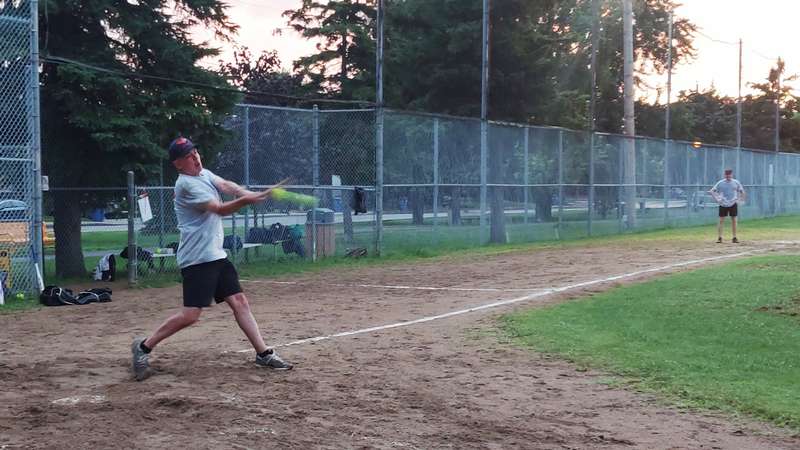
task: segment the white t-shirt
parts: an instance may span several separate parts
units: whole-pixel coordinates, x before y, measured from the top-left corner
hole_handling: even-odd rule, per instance
[[[224,259],[227,255],[223,248],[223,241],[224,235],[221,215],[201,209],[201,205],[213,200],[221,201],[221,197],[214,183],[219,177],[207,169],[203,169],[198,176],[180,174],[176,181],[174,205],[180,233],[180,242],[177,254],[177,261],[180,268],[217,260]]]
[[[739,199],[739,194],[744,192],[742,185],[738,180],[732,178],[730,181],[723,179],[717,182],[711,191],[718,194],[718,203],[724,207],[730,207],[737,203]]]

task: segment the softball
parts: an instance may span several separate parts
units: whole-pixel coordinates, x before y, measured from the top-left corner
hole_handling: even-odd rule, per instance
[[[22,293],[17,293],[15,296],[16,299],[21,301],[24,300],[25,300],[25,295]]]

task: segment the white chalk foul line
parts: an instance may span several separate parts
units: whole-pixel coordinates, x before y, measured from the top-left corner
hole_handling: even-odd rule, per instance
[[[418,324],[498,307],[531,300],[551,294],[564,292],[590,286],[634,277],[645,274],[660,272],[682,267],[726,259],[731,259],[771,250],[765,249],[763,250],[755,250],[687,261],[641,270],[619,275],[572,284],[560,287],[543,289],[539,292],[511,299],[503,300],[433,316],[429,316],[409,321],[400,322],[328,335],[302,339],[282,344],[276,345],[275,348],[311,343],[343,337],[379,331]],[[244,353],[253,352],[253,349],[237,350],[236,353]]]
[[[451,287],[434,287],[418,286],[396,285],[360,284],[332,283],[326,283],[324,287],[346,287],[351,288],[355,287],[402,290],[419,290],[442,291],[457,291],[496,292],[532,292],[545,290],[541,288],[473,288]],[[299,285],[304,283],[289,281],[256,280],[240,280],[244,282],[287,285]]]

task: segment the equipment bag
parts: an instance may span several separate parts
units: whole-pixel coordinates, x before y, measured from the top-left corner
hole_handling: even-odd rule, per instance
[[[358,213],[367,213],[366,200],[366,192],[363,188],[359,187],[355,187],[353,195],[352,208],[357,216]]]
[[[77,300],[74,296],[71,290],[52,285],[50,285],[45,287],[45,288],[40,295],[40,302],[46,306],[51,306],[74,305],[79,304]]]
[[[95,302],[101,303],[110,302],[111,298],[112,290],[108,288],[94,288],[87,291],[80,292],[76,299],[77,303],[82,305]]]

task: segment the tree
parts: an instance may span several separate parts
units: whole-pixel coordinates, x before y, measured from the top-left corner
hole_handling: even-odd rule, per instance
[[[746,96],[743,102],[742,136],[743,146],[749,148],[774,149],[775,122],[776,102],[780,104],[780,120],[781,150],[789,150],[800,138],[797,134],[798,130],[798,122],[796,116],[798,112],[798,98],[792,94],[793,88],[790,83],[796,80],[797,75],[787,76],[785,72],[785,63],[779,58],[775,66],[771,68],[766,80],[761,83],[751,83],[750,86],[756,90],[759,94]],[[800,147],[793,147],[799,151]]]
[[[190,28],[200,25],[211,28],[218,36],[228,37],[237,30],[225,14],[225,4],[218,0],[148,0],[128,1],[102,0],[45,0],[40,3],[41,42],[49,42],[42,54],[46,61],[41,76],[43,165],[54,186],[63,187],[124,185],[128,169],[135,171],[138,180],[147,181],[156,174],[167,143],[179,132],[192,138],[206,156],[225,137],[221,117],[232,108],[237,96],[213,86],[229,87],[221,76],[197,65],[197,60],[218,54],[217,50],[191,41]],[[80,237],[81,228],[80,191],[56,190],[55,196],[56,271],[59,276],[83,276],[85,272]],[[196,85],[144,78],[137,75],[185,80]],[[42,16],[45,6],[48,10],[47,17]]]
[[[592,17],[590,0],[505,0],[491,3],[491,50],[489,114],[490,119],[581,128],[586,125],[590,85],[588,67],[590,55]],[[386,101],[390,107],[477,117],[480,108],[481,1],[421,0],[386,0]],[[374,68],[374,44],[370,40],[363,48],[368,51],[360,59],[347,58],[359,44],[357,38],[374,35],[372,18],[359,1],[332,1],[326,6],[304,1],[304,14],[292,16],[294,27],[310,36],[320,36],[324,29],[334,40],[323,42],[317,55],[298,61],[298,67],[311,67],[310,62],[316,62],[317,79],[310,84],[321,86],[328,95],[354,98],[345,86],[357,83],[366,92],[372,93],[371,79],[365,78]],[[602,30],[599,66],[598,130],[619,133],[622,123],[622,12],[619,0],[603,0],[601,6]],[[672,0],[635,0],[637,23],[634,45],[637,49],[637,82],[642,84],[642,74],[665,71],[667,55],[667,19],[676,2]],[[676,64],[693,56],[692,37],[695,27],[686,19],[675,20],[675,46],[673,59]],[[321,78],[325,64],[338,60],[347,61],[348,71]],[[347,29],[349,40],[332,32],[343,29],[338,19],[355,13],[361,20]],[[491,197],[494,218],[499,221],[504,197],[500,189],[493,189]],[[549,217],[552,195],[534,195],[543,217]],[[493,179],[504,178],[504,161],[499,157],[489,161]],[[460,190],[452,191],[452,205],[460,205]],[[493,224],[493,236],[503,236],[500,222]],[[460,179],[470,178],[474,173],[464,173]],[[328,28],[318,25],[327,20]]]
[[[234,53],[232,62],[220,61],[219,71],[232,85],[240,88],[245,92],[243,101],[248,104],[267,104],[279,106],[298,106],[298,102],[288,97],[297,97],[303,94],[302,76],[290,73],[282,69],[280,59],[275,51],[264,51],[256,59],[247,47],[239,47]],[[273,97],[267,94],[275,94]]]
[[[318,93],[327,93],[346,100],[374,99],[375,33],[374,34],[375,0],[334,0],[326,1],[302,0],[301,6],[294,10],[288,10],[284,12],[290,26],[307,38],[319,40],[318,53],[298,59],[294,65],[296,71],[304,80],[308,88]]]

